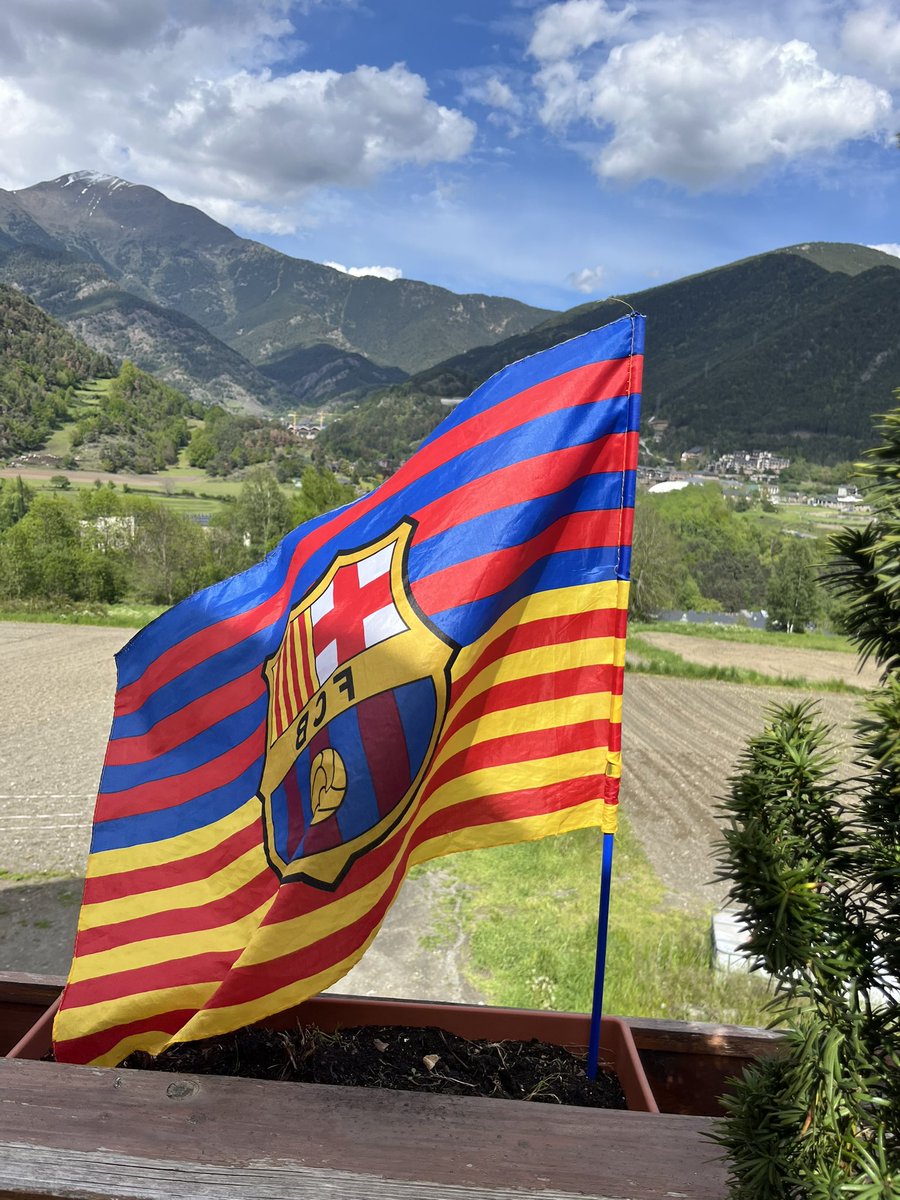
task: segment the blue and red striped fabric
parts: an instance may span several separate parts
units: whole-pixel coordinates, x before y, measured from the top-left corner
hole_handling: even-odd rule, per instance
[[[101,782],[75,956],[54,1030],[59,1060],[115,1064],[135,1047],[157,1052],[169,1043],[221,1033],[294,1004],[342,977],[372,940],[409,866],[441,854],[594,825],[616,800],[620,765],[621,695],[643,344],[643,318],[632,315],[502,370],[456,408],[402,468],[376,491],[294,530],[259,566],[183,601],[137,635],[119,655],[115,714]]]

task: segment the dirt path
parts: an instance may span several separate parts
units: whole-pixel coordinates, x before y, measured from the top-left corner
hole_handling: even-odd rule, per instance
[[[840,681],[850,685],[868,689],[877,686],[879,671],[870,663],[858,670],[856,656],[851,653],[744,643],[663,632],[641,632],[640,637],[654,646],[677,653],[685,660],[707,666],[728,666],[750,669],[778,678],[802,678],[817,682]]]
[[[43,871],[83,872],[87,856],[93,807],[111,722],[115,684],[114,654],[132,636],[130,631],[89,627],[0,622],[0,807],[0,867],[20,873]]]

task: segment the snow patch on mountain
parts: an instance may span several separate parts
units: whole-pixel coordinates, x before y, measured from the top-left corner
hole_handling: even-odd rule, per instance
[[[122,187],[133,187],[137,185],[116,176],[94,171],[82,170],[59,177],[55,182],[62,187],[67,187],[73,184],[81,183],[90,186],[106,186],[110,192]]]

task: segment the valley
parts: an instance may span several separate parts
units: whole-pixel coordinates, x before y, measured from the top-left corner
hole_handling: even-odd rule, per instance
[[[15,680],[0,718],[7,791],[0,797],[0,905],[7,918],[0,935],[0,959],[21,970],[63,971],[68,961],[114,684],[113,654],[129,636],[111,623],[142,624],[179,598],[257,563],[293,526],[359,496],[401,465],[449,410],[442,400],[462,393],[496,362],[605,318],[604,306],[587,306],[413,377],[387,381],[363,361],[372,393],[339,393],[349,352],[326,347],[276,349],[260,373],[283,392],[244,403],[223,387],[214,405],[203,391],[188,394],[79,340],[30,301],[0,286],[18,333],[7,350],[5,383],[18,405],[3,412],[7,450],[0,473],[0,653]],[[752,980],[728,980],[708,971],[708,915],[725,897],[713,880],[718,799],[747,738],[759,728],[768,704],[814,694],[844,743],[872,673],[856,675],[854,659],[836,639],[729,632],[638,628],[630,641],[625,696],[623,792],[609,1001],[622,1011],[758,1022],[764,998]],[[592,951],[586,934],[595,919],[594,846],[586,834],[560,840],[558,863],[544,842],[429,864],[408,881],[371,952],[340,987],[530,1005],[587,1006]],[[683,490],[656,495],[641,486],[636,503],[633,615],[676,606],[731,610],[770,607],[781,624],[834,629],[840,617],[818,589],[815,574],[828,552],[823,535],[842,523],[836,510],[772,503],[771,483],[693,475]],[[736,320],[750,320],[740,292],[780,276],[790,298],[798,279],[811,294],[838,294],[855,280],[890,288],[900,273],[831,246],[817,255],[784,252],[741,264],[699,281],[721,308],[733,283]],[[657,307],[659,381],[680,355],[691,388],[678,419],[650,385],[650,405],[669,416],[648,426],[648,478],[677,450],[685,431],[701,436],[690,412],[699,375],[689,327],[673,315],[696,298],[693,280],[647,292]],[[819,433],[806,429],[794,475],[817,500],[852,468],[821,465],[856,446],[868,416],[858,405]],[[557,947],[527,940],[564,911],[573,933]],[[506,929],[507,899],[491,883],[507,880],[525,926],[491,941],[489,932]],[[722,370],[739,369],[745,351],[726,329],[719,331]],[[799,567],[796,609],[779,607],[778,584],[789,568]],[[332,417],[324,426],[303,417],[303,381]],[[746,396],[739,406],[777,444],[777,427]],[[505,971],[512,937],[527,969]],[[41,700],[51,675],[58,699],[50,708]],[[729,409],[714,444],[726,448]],[[799,402],[794,422],[815,424]],[[70,621],[68,625],[26,623],[15,618]],[[740,446],[756,435],[737,425]],[[48,756],[63,775],[46,774]]]
[[[450,355],[526,330],[549,314],[515,300],[481,295],[460,296],[423,282],[352,276],[319,263],[294,258],[238,236],[194,207],[173,202],[155,189],[83,170],[13,192],[0,192],[0,280],[24,290],[85,340],[120,359],[126,357],[197,398],[249,412],[317,402],[340,395],[354,396],[395,382]]]
[[[617,318],[625,303],[648,315],[649,349],[644,387],[645,420],[657,421],[656,450],[665,460],[697,444],[719,454],[746,444],[826,463],[855,458],[868,441],[871,418],[900,377],[900,352],[896,316],[900,303],[900,258],[867,246],[813,242],[787,246],[648,289],[554,313],[502,297],[459,295],[420,281],[349,275],[324,264],[298,259],[238,236],[196,208],[174,202],[153,188],[83,170],[0,195],[0,280],[28,294],[95,350],[130,361],[201,402],[240,412],[277,414],[326,404],[344,414],[327,430],[322,446],[332,458],[354,460],[364,475],[392,469],[443,416],[440,400],[463,397],[505,365]]]

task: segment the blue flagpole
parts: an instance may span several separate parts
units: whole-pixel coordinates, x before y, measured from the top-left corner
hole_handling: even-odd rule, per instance
[[[590,1029],[590,1036],[586,1071],[588,1079],[594,1080],[597,1076],[599,1059],[601,1020],[604,988],[608,925],[614,841],[614,832],[604,832],[602,856],[594,987]]]

